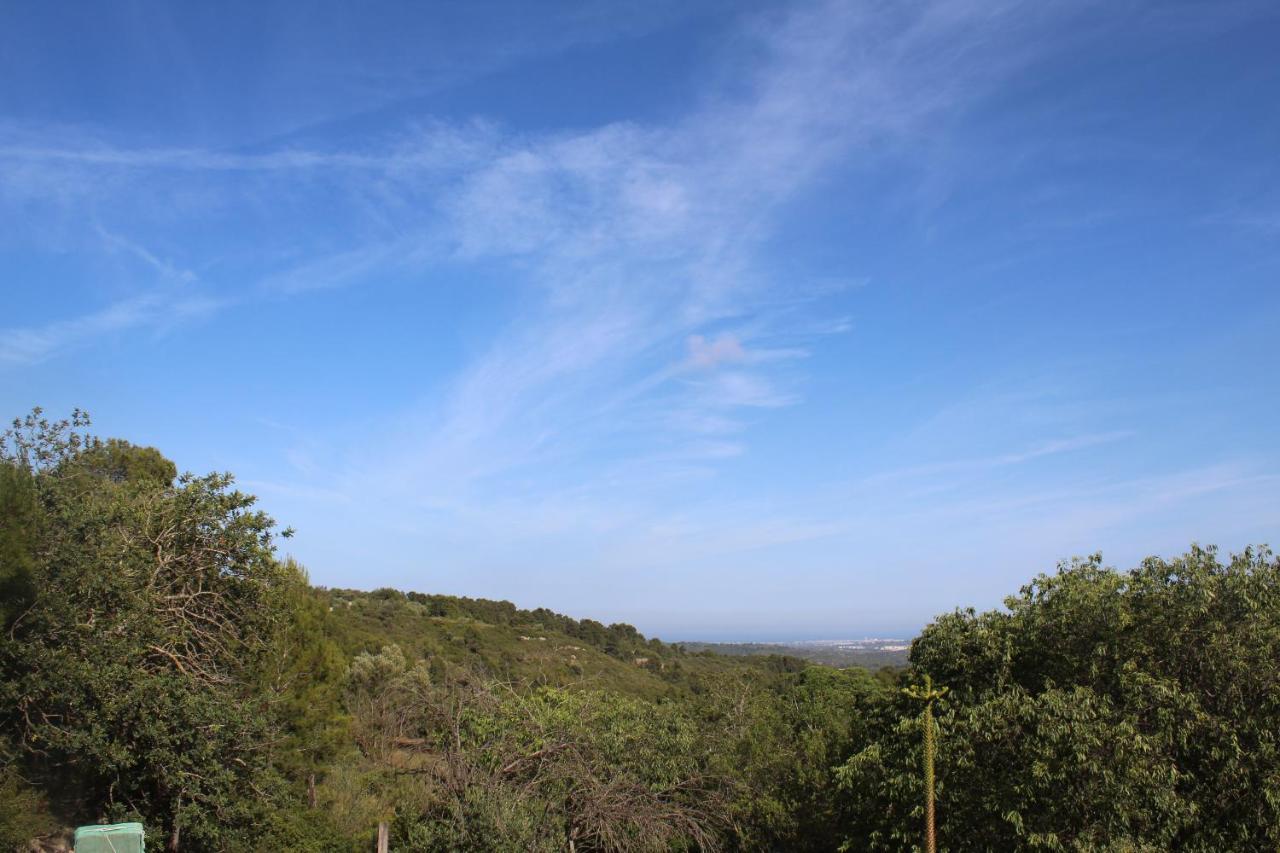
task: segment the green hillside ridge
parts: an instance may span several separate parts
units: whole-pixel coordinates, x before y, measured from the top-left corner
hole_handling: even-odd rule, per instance
[[[544,609],[524,610],[509,602],[382,589],[369,592],[318,588],[314,595],[330,609],[330,634],[349,657],[395,644],[408,656],[467,668],[501,680],[529,685],[613,690],[644,699],[673,698],[687,693],[691,684],[700,678],[733,671],[797,672],[808,664],[798,656],[776,653],[750,659],[721,655],[647,638],[625,622],[607,626],[592,619],[579,620]]]

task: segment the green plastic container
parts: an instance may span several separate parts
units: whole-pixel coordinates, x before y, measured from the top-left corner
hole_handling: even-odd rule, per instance
[[[142,823],[131,822],[111,825],[97,825],[83,826],[76,829],[74,839],[74,853],[144,853],[144,832]]]

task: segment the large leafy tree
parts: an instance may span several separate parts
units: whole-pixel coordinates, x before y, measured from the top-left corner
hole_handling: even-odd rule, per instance
[[[1177,560],[1150,559],[1127,573],[1103,567],[1099,556],[1063,564],[1055,574],[1038,576],[998,612],[959,611],[935,620],[912,646],[912,667],[951,687],[940,717],[940,829],[944,849],[1173,849],[1199,851],[1276,849],[1280,841],[1280,613],[1280,564],[1268,550],[1248,550],[1222,561],[1214,549],[1195,548]],[[904,708],[881,708],[878,732],[845,765],[841,773],[860,814],[847,836],[850,848],[898,849],[916,840],[914,809],[902,807],[917,801],[916,754],[909,736],[913,723]]]
[[[6,734],[24,757],[24,767],[80,819],[142,815],[163,825],[170,847],[217,848],[231,843],[237,827],[251,827],[273,781],[268,760],[272,716],[259,685],[290,614],[285,602],[292,571],[273,557],[273,520],[253,507],[254,499],[234,489],[230,475],[174,476],[175,466],[153,449],[86,438],[80,431],[88,422],[80,412],[68,421],[48,421],[37,411],[5,432],[0,448],[0,546],[5,552],[5,585],[18,593],[7,600],[0,646],[0,709]]]

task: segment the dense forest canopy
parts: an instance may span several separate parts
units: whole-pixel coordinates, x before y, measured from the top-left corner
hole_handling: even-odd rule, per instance
[[[904,850],[923,846],[922,708],[904,689],[928,677],[948,690],[935,704],[939,850],[1275,850],[1280,836],[1280,562],[1264,547],[1225,557],[1208,547],[1120,572],[1090,556],[1038,576],[996,611],[942,614],[914,641],[905,670],[835,669],[784,656],[726,657],[646,638],[634,629],[496,602],[389,590],[367,592],[313,588],[301,567],[277,554],[277,525],[226,474],[184,475],[157,450],[87,435],[87,416],[51,422],[37,410],[5,432],[0,454],[0,843],[11,848],[66,826],[107,820],[141,819],[156,850],[364,850],[380,820],[390,823],[393,850]]]

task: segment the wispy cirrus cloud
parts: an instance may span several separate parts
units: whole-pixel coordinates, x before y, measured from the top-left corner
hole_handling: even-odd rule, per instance
[[[38,326],[0,328],[0,364],[15,367],[41,362],[63,352],[82,347],[102,336],[141,328],[156,332],[196,316],[209,315],[221,306],[212,299],[195,296],[167,298],[155,294],[116,302],[92,314]]]
[[[842,4],[822,4],[756,22],[746,32],[756,60],[733,91],[709,93],[701,110],[667,126],[610,125],[581,133],[506,141],[480,168],[462,175],[444,208],[444,226],[463,258],[499,257],[515,262],[546,295],[544,306],[459,378],[439,414],[434,441],[415,443],[421,471],[444,471],[458,458],[529,459],[605,440],[619,423],[677,421],[730,425],[737,410],[782,407],[801,400],[786,378],[772,373],[764,355],[802,357],[795,327],[779,328],[778,302],[806,298],[804,282],[775,282],[755,269],[756,252],[770,236],[777,207],[811,187],[824,169],[865,147],[912,139],[950,111],[960,110],[1026,56],[1012,43],[1007,53],[990,49],[1045,25],[1052,17],[1042,6],[933,3],[884,15]],[[752,354],[742,341],[714,325],[748,317],[774,330]],[[477,481],[444,479],[454,493]],[[704,377],[681,373],[681,364],[702,368]]]
[[[124,202],[133,213],[170,229],[246,216],[257,236],[242,252],[262,260],[250,278],[220,285],[227,301],[325,297],[315,291],[374,286],[387,277],[420,277],[424,286],[450,287],[449,276],[426,271],[498,268],[527,308],[436,392],[405,391],[408,402],[395,414],[382,413],[359,446],[345,447],[296,489],[314,495],[382,494],[387,505],[462,508],[492,505],[532,471],[529,501],[589,503],[597,495],[681,479],[747,452],[750,420],[803,401],[803,360],[817,339],[850,330],[850,318],[828,316],[821,307],[832,281],[778,280],[758,263],[786,205],[816,189],[830,170],[898,148],[903,156],[1048,46],[1042,37],[1076,6],[1058,3],[933,2],[885,8],[830,2],[764,12],[743,24],[733,48],[689,113],[664,122],[616,122],[567,132],[516,133],[490,122],[424,122],[343,148],[291,146],[229,151],[166,147],[128,148],[88,138],[59,143],[10,127],[0,136],[0,204],[45,204],[67,216]],[[168,322],[172,297],[151,292],[79,318],[8,332],[3,353],[9,363],[42,359],[106,333]],[[181,268],[135,251],[163,279]]]
[[[1053,456],[1096,447],[1132,438],[1137,434],[1131,430],[1115,430],[1107,432],[1092,433],[1043,441],[1025,448],[989,456],[955,459],[942,462],[907,467],[871,475],[865,479],[866,483],[882,483],[886,481],[930,478],[943,475],[970,474],[999,469]]]
[[[197,281],[198,277],[194,271],[179,267],[170,261],[160,257],[145,247],[118,234],[111,232],[99,225],[96,230],[109,251],[123,253],[140,261],[165,280],[175,281],[189,284]]]

